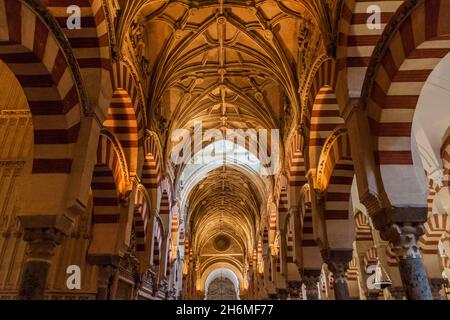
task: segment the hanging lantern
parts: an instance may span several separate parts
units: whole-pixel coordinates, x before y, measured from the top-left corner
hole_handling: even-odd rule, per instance
[[[389,277],[387,273],[383,268],[379,260],[378,262],[375,271],[375,280],[374,285],[377,289],[381,289],[381,290],[386,288],[392,286],[392,282]]]

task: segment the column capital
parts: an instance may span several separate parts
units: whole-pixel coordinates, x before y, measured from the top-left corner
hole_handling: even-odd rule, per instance
[[[303,283],[305,286],[306,296],[308,300],[318,300],[319,298],[319,289],[318,284],[320,280],[321,272],[321,270],[304,270],[302,273],[302,279]]]
[[[403,223],[424,224],[428,218],[428,207],[390,207],[379,211],[375,214],[371,216],[371,218],[374,228],[381,231],[387,226],[394,224]]]
[[[395,223],[384,227],[380,233],[383,240],[390,240],[394,247],[394,251],[400,259],[412,258],[416,258],[420,257],[420,250],[419,246],[417,242],[420,236],[425,233],[425,228],[423,224],[417,224],[409,222],[403,223]]]
[[[344,249],[342,250],[326,250],[322,251],[322,255],[324,260],[327,264],[330,271],[333,273],[334,281],[338,283],[346,283],[346,273],[349,267],[349,263],[353,257],[353,249]]]
[[[27,251],[28,260],[35,260],[48,261],[49,264],[54,253],[54,249],[64,241],[66,235],[62,232],[54,228],[25,228],[24,230],[23,239],[29,244]]]

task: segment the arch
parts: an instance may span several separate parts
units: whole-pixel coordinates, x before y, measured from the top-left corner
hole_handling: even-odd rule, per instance
[[[305,103],[307,107],[304,111],[304,120],[306,132],[308,149],[307,158],[308,168],[316,168],[318,163],[321,150],[324,143],[331,132],[339,125],[343,124],[343,120],[340,116],[340,110],[335,92],[335,61],[331,59],[324,59],[318,67],[311,84],[310,85],[307,99]]]
[[[162,250],[162,246],[164,239],[164,230],[163,226],[159,217],[155,217],[154,229],[153,233],[152,252],[152,256],[151,258],[152,264],[155,269],[159,269],[161,262],[162,257],[161,254]]]
[[[303,274],[310,272],[316,273],[321,270],[323,263],[320,249],[315,239],[313,221],[312,202],[310,186],[307,184],[302,188],[300,197],[301,217],[301,238],[302,262],[301,260]]]
[[[380,169],[384,186],[391,203],[398,206],[407,205],[426,206],[426,188],[420,188],[425,184],[415,171],[414,163],[421,160],[416,159],[417,147],[411,136],[412,123],[419,97],[426,81],[432,71],[441,60],[450,50],[450,25],[447,14],[450,6],[450,1],[429,0],[431,1],[421,1],[415,6],[409,2],[405,2],[403,9],[391,22],[390,26],[386,28],[386,40],[379,42],[374,52],[381,57],[372,61],[363,88],[362,103],[367,106],[371,130],[375,143],[375,159]],[[407,195],[397,196],[404,185],[408,185]],[[420,61],[425,63],[416,63]]]
[[[197,290],[201,292],[205,292],[206,286],[206,281],[208,277],[214,270],[223,269],[227,269],[233,272],[236,276],[238,280],[239,285],[238,289],[241,294],[248,288],[245,286],[249,284],[244,280],[244,276],[241,271],[242,267],[239,262],[235,259],[230,259],[224,260],[219,258],[217,259],[212,258],[205,262],[204,267],[200,271],[200,277],[197,283]]]
[[[354,239],[354,217],[350,213],[349,206],[351,206],[351,191],[354,178],[354,169],[350,149],[350,144],[346,128],[340,126],[334,130],[325,143],[319,162],[316,185],[320,191],[325,192],[324,205],[324,217],[326,228],[328,244],[340,248],[347,246],[351,247]]]
[[[154,132],[146,131],[146,137],[144,143],[144,153],[145,155],[141,179],[142,177],[142,182],[145,187],[150,195],[152,202],[156,209],[158,187],[160,186],[162,174],[161,171],[163,165],[162,161],[162,157],[161,146],[159,142],[159,138],[157,136]]]
[[[362,85],[375,48],[382,36],[384,30],[389,30],[388,25],[398,11],[402,11],[398,8],[406,1],[388,0],[375,3],[362,0],[344,0],[341,12],[339,28],[339,36],[337,54],[337,65],[338,83],[345,83],[348,87],[346,88],[350,97],[356,98],[361,95]],[[368,10],[375,4],[380,10],[381,23],[379,27],[370,29],[367,26],[369,19],[374,13]]]
[[[106,254],[115,254],[117,239],[119,235],[120,206],[121,196],[126,189],[128,177],[126,165],[123,154],[120,147],[117,142],[113,140],[107,131],[103,131],[99,137],[96,162],[92,179],[91,186],[93,201],[93,213],[92,217],[93,231],[93,239],[89,251],[90,256]],[[106,237],[110,239],[109,241],[103,241]]]
[[[138,147],[142,147],[145,133],[146,113],[145,108],[146,104],[145,95],[144,95],[142,86],[137,73],[131,62],[126,58],[124,58],[117,62],[112,66],[113,82],[115,91],[119,89],[125,90],[128,94],[131,100],[131,104],[134,110],[135,121],[137,122]]]
[[[77,0],[70,1],[70,5],[77,5],[81,10],[82,16],[80,29],[68,29],[67,20],[70,14],[67,12],[68,6],[67,1],[61,0],[42,0],[43,4],[46,5],[51,14],[56,18],[59,26],[67,38],[76,60],[79,66],[91,101],[103,110],[107,110],[107,102],[110,98],[112,93],[111,74],[111,49],[110,36],[108,27],[111,22],[107,20],[107,8],[104,7],[101,0],[91,0],[89,1]],[[91,32],[85,32],[88,27]]]
[[[303,153],[303,143],[304,139],[301,134],[300,130],[296,130],[294,134],[291,139],[290,147],[287,153],[289,161],[288,165],[289,171],[289,195],[292,203],[298,203],[298,197],[301,189],[307,181],[306,174],[306,168],[305,161]]]
[[[373,243],[372,229],[368,218],[363,212],[359,211],[355,214],[356,234],[356,241],[372,241]]]
[[[234,287],[236,291],[236,297],[239,297],[239,289],[241,286],[239,282],[239,278],[238,277],[232,270],[224,268],[218,268],[211,272],[210,272],[205,281],[205,289],[207,299],[208,297],[208,293],[209,285],[214,281],[220,277],[222,277],[230,280],[234,286]]]
[[[73,58],[68,44],[58,31],[51,28],[49,24],[56,24],[52,17],[48,17],[43,14],[39,6],[31,6],[24,2],[16,0],[0,0],[0,20],[3,22],[0,27],[0,58],[14,74],[24,91],[32,115],[34,131],[34,144],[31,176],[23,187],[21,194],[23,198],[21,202],[21,210],[27,214],[40,210],[48,214],[62,214],[75,204],[66,204],[63,199],[54,196],[54,190],[62,190],[67,190],[70,184],[73,166],[76,161],[75,156],[76,145],[79,140],[79,133],[84,112],[88,110],[84,88],[79,78],[79,72],[76,65],[70,64],[69,59]],[[43,199],[54,199],[44,204]],[[43,189],[43,185],[52,187]],[[61,191],[61,196],[67,193]],[[38,201],[41,205],[35,206]]]
[[[145,272],[149,268],[151,257],[151,250],[154,216],[152,216],[152,204],[150,198],[144,185],[140,184],[136,186],[134,210],[134,224],[136,232],[136,254],[141,263],[141,270]]]
[[[126,90],[119,88],[114,91],[108,111],[108,119],[103,123],[104,127],[108,128],[113,132],[120,142],[124,151],[130,171],[132,175],[137,173],[137,170],[139,154],[138,130],[135,111],[133,107],[131,98]]]

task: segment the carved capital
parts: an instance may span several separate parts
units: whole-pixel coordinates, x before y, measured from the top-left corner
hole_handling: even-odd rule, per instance
[[[348,250],[331,250],[323,251],[322,254],[324,260],[327,264],[329,269],[333,274],[334,282],[337,283],[346,283],[346,273],[349,267],[349,263],[352,259],[353,255],[353,251],[350,249]]]
[[[50,262],[51,259],[54,253],[56,246],[61,244],[65,238],[65,234],[58,230],[54,228],[25,228],[24,233],[23,239],[28,243],[27,254],[27,260],[37,260]]]
[[[392,224],[383,228],[380,234],[383,240],[387,240],[391,241],[394,247],[394,251],[400,259],[415,258],[420,257],[420,250],[419,246],[417,242],[419,237],[425,233],[425,227],[421,224],[416,224],[408,222],[406,223],[398,223]]]

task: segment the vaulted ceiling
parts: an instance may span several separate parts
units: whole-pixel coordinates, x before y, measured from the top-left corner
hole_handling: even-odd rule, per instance
[[[172,147],[169,135],[176,129],[187,129],[193,131],[194,121],[202,121],[203,129],[281,129],[287,132],[286,118],[298,117],[301,109],[298,91],[306,72],[305,61],[312,47],[327,47],[327,39],[322,39],[320,27],[332,29],[335,1],[277,1],[205,0],[201,1],[143,1],[142,9],[133,24],[143,26],[145,47],[141,47],[150,78],[148,87],[149,105],[154,107],[151,111],[166,134],[163,143],[167,153]],[[220,253],[214,245],[216,236],[221,235],[229,241],[235,255],[251,255],[255,246],[255,235],[261,211],[267,204],[263,199],[267,197],[255,183],[258,178],[224,163],[224,166],[205,172],[205,176],[191,189],[186,202],[189,206],[189,227],[194,244],[199,252],[229,255],[227,251]],[[176,175],[182,175],[183,168],[175,169]]]

